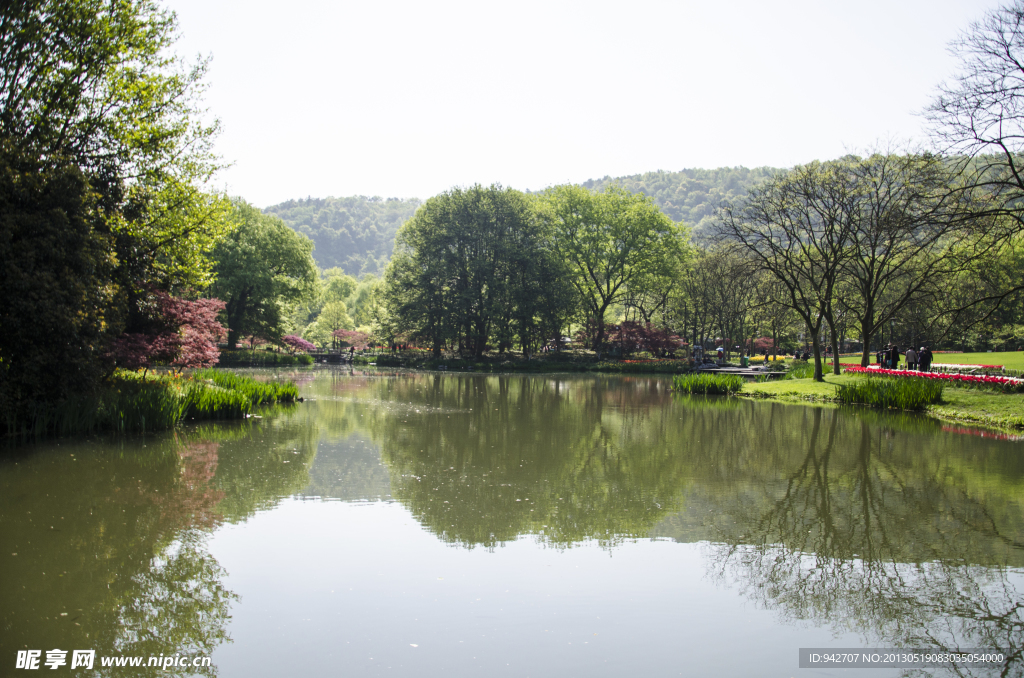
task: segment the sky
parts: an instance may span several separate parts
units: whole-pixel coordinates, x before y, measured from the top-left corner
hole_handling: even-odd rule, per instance
[[[650,171],[731,166],[786,167],[886,146],[928,143],[920,111],[928,105],[939,82],[954,75],[957,61],[946,51],[950,41],[999,2],[982,0],[633,1],[408,2],[167,0],[164,5],[177,12],[180,38],[175,49],[184,58],[211,57],[204,104],[223,126],[215,150],[229,166],[216,177],[215,187],[263,208],[289,199],[356,195],[424,199],[455,186],[498,183],[522,190]]]

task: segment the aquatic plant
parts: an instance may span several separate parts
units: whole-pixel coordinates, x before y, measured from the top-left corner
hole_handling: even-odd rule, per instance
[[[209,381],[219,387],[244,394],[251,400],[253,405],[277,402],[294,402],[298,397],[298,390],[294,383],[262,382],[248,376],[216,369],[202,369],[192,373],[192,379]]]
[[[102,431],[127,432],[149,432],[173,428],[184,420],[227,419],[244,418],[260,405],[293,402],[299,397],[297,387],[292,383],[265,383],[246,376],[210,369],[198,371],[187,379],[173,374],[144,379],[141,372],[118,371],[103,390],[93,396],[73,398],[56,405],[38,405],[30,410],[28,417],[16,421],[8,414],[5,422],[8,435],[79,435]]]
[[[718,395],[726,395],[738,392],[742,387],[743,382],[742,378],[736,375],[732,375],[705,373],[692,373],[675,376],[673,380],[673,390],[684,393],[693,394]]]
[[[896,379],[892,378],[874,378],[863,380],[859,383],[838,386],[837,399],[844,404],[865,404],[879,407],[909,410],[921,409],[926,405],[941,401],[943,386],[942,381],[919,378]]]

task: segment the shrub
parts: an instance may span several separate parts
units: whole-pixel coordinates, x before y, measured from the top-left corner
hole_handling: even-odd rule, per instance
[[[673,380],[673,390],[684,393],[693,394],[718,395],[726,395],[738,392],[742,387],[742,378],[736,375],[726,375],[703,373],[692,373],[675,376]]]
[[[273,367],[280,366],[286,366],[309,365],[313,364],[313,357],[305,353],[291,354],[281,353],[259,350],[255,351],[247,350],[221,350],[218,365],[222,367],[245,366]]]
[[[880,407],[908,410],[921,409],[926,405],[938,402],[942,397],[943,384],[938,381],[919,378],[894,379],[890,378],[870,378],[856,384],[839,386],[837,397],[843,404],[865,404]]]
[[[284,335],[281,340],[293,350],[303,351],[307,352],[312,351],[316,348],[314,344],[302,338],[295,335]]]

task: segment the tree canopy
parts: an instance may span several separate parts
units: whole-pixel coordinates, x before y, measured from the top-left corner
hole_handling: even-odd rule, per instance
[[[605,316],[611,306],[624,300],[630,289],[637,293],[654,281],[667,278],[684,255],[685,233],[648,199],[615,186],[608,186],[603,193],[594,193],[581,186],[566,185],[552,188],[543,195],[542,218],[550,224],[553,253],[569,270],[569,280],[588,316],[595,322],[597,330],[594,340],[598,348],[603,342]]]
[[[112,366],[104,358],[112,341],[123,333],[138,333],[153,325],[161,309],[156,292],[190,297],[211,280],[209,254],[215,240],[229,230],[227,202],[208,191],[207,183],[218,164],[210,149],[218,124],[205,122],[200,102],[206,63],[188,65],[172,53],[176,28],[174,14],[151,0],[28,0],[0,4],[0,145],[3,203],[0,227],[2,310],[5,331],[0,334],[0,407],[17,420],[36,402],[52,402],[93,389]]]
[[[442,347],[453,340],[480,356],[491,337],[497,333],[510,348],[509,326],[518,325],[520,339],[528,343],[534,340],[536,308],[541,298],[531,284],[543,281],[547,270],[553,268],[542,222],[535,217],[528,197],[521,192],[495,185],[485,188],[478,185],[468,189],[456,188],[428,200],[398,234],[395,256],[385,278],[387,305],[398,331],[424,338],[438,355]]]
[[[290,304],[299,302],[315,292],[318,275],[312,256],[313,244],[309,239],[292,231],[278,218],[268,215],[241,201],[236,201],[234,207],[235,226],[231,234],[219,241],[213,252],[217,281],[209,288],[209,294],[225,301],[229,348],[234,349],[240,336],[255,335],[276,339],[284,332],[282,323]]]

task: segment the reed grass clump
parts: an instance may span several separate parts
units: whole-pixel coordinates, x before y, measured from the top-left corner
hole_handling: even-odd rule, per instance
[[[704,373],[692,373],[675,376],[673,380],[673,390],[687,394],[726,395],[736,393],[741,389],[743,382],[742,378],[736,375],[727,375]]]
[[[186,405],[184,418],[193,419],[236,419],[243,418],[254,410],[257,403],[247,394],[241,391],[229,389],[198,381],[193,381],[184,385],[182,389],[181,398]]]
[[[290,382],[283,383],[275,382],[261,382],[246,376],[214,369],[201,369],[192,374],[193,379],[209,381],[215,385],[224,389],[244,394],[256,405],[278,402],[293,402],[298,399],[298,391],[296,386]]]
[[[239,419],[251,414],[259,405],[293,402],[299,397],[297,387],[292,383],[267,383],[245,376],[213,370],[202,370],[187,378],[171,375],[145,377],[142,373],[118,371],[101,391],[91,396],[72,398],[57,404],[37,404],[27,408],[27,414],[16,420],[10,412],[5,418],[7,434],[12,436],[79,435],[104,431],[123,432],[151,432],[173,428],[184,420]]]
[[[927,405],[940,402],[944,385],[939,381],[920,378],[892,378],[872,377],[855,384],[838,386],[837,399],[844,404],[865,404],[878,407],[911,410],[923,409]]]
[[[812,378],[814,375],[814,363],[807,361],[794,361],[783,377],[783,379],[795,379]]]

